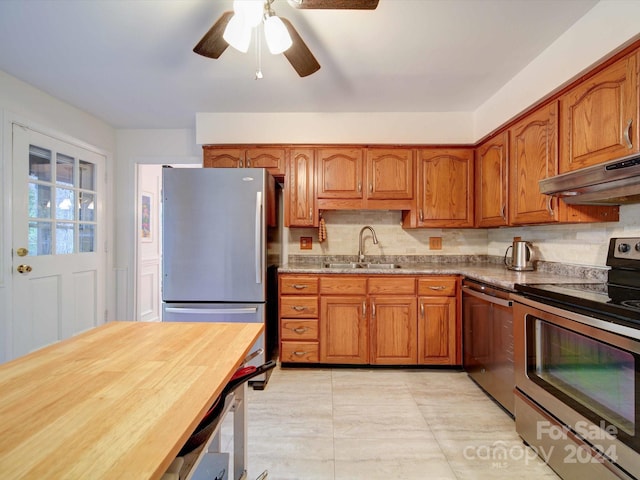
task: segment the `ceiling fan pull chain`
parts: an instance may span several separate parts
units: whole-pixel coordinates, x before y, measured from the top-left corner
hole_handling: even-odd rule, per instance
[[[256,39],[256,57],[257,67],[255,75],[255,80],[263,79],[263,74],[261,69],[262,63],[261,47],[262,45],[262,35],[263,27],[262,22],[255,30],[254,28],[254,32]]]

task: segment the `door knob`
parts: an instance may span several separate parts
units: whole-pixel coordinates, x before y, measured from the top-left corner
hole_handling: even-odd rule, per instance
[[[27,248],[21,247],[16,250],[17,255],[21,257],[28,255],[29,252]]]
[[[31,272],[32,271],[32,267],[30,265],[22,264],[17,267],[17,271],[22,274]]]

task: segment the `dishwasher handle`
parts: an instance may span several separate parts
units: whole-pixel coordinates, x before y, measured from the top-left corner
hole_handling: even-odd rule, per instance
[[[513,303],[512,301],[499,298],[479,292],[467,286],[462,286],[463,294],[467,294],[486,301],[495,304],[508,308],[512,307]]]

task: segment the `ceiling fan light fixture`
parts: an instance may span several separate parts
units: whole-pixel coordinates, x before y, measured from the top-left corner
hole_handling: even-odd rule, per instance
[[[252,28],[245,23],[243,16],[236,13],[229,21],[226,27],[222,38],[230,45],[241,52],[245,53],[247,52],[251,41],[252,33]]]
[[[241,16],[250,29],[259,25],[263,19],[264,11],[264,0],[234,0],[233,5],[234,12],[237,16]]]
[[[267,45],[271,54],[278,54],[282,53],[290,48],[292,44],[292,39],[286,27],[280,18],[274,15],[266,17],[264,24],[264,31]]]

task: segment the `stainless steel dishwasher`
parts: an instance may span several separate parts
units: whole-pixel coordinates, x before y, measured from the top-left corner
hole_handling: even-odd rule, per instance
[[[515,386],[513,344],[513,310],[510,292],[485,283],[464,279],[462,288],[463,308],[463,365],[469,376],[504,408],[512,417],[514,414],[514,390]]]

